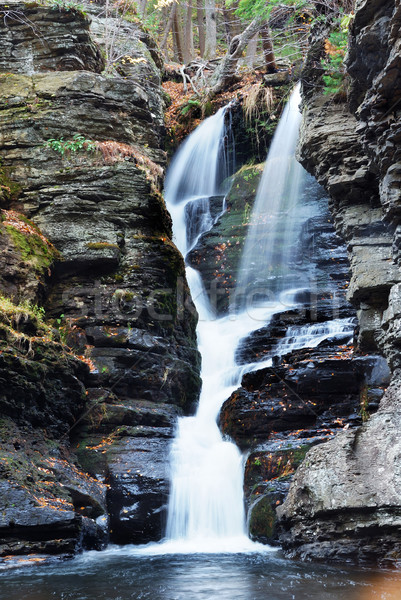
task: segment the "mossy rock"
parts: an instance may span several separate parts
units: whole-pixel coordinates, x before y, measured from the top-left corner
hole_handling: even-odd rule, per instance
[[[200,271],[206,289],[209,293],[212,304],[220,314],[227,311],[230,303],[230,298],[235,287],[242,254],[258,186],[264,168],[263,164],[244,166],[234,175],[231,188],[226,199],[226,210],[220,217],[211,230],[202,236],[187,258],[190,264],[196,269]],[[217,295],[213,295],[217,286]]]
[[[251,508],[250,511],[248,526],[251,539],[260,541],[264,543],[268,543],[272,541],[274,537],[276,521],[277,519],[275,509],[269,496],[263,496],[257,500]]]
[[[293,474],[305,457],[306,453],[310,448],[312,444],[303,444],[298,447],[292,448],[286,448],[274,451],[256,451],[250,454],[247,461],[245,471],[245,488],[248,495],[255,486],[262,482],[281,479]]]
[[[0,214],[0,236],[2,243],[2,249],[7,259],[6,263],[0,275],[0,292],[17,302],[24,300],[37,303],[40,299],[54,263],[61,260],[60,254],[57,250],[43,235],[37,226],[23,215],[16,212],[3,210]]]
[[[4,167],[0,165],[0,208],[8,208],[11,204],[17,200],[22,190],[21,186],[11,178],[9,170]]]

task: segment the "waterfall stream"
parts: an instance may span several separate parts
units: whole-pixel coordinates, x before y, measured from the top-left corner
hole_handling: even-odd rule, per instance
[[[241,339],[268,323],[273,315],[295,305],[292,289],[300,286],[291,266],[291,253],[301,226],[309,217],[308,209],[300,205],[304,171],[294,158],[301,117],[298,108],[300,97],[297,85],[284,112],[275,134],[257,195],[241,265],[233,310],[226,316],[217,318],[211,305],[199,273],[190,267],[186,268],[187,278],[199,316],[197,333],[202,362],[202,388],[197,414],[179,419],[171,453],[171,484],[165,544],[174,552],[236,552],[262,548],[249,540],[246,530],[243,497],[243,457],[236,446],[222,437],[216,422],[222,404],[239,385],[243,374],[271,364],[271,358],[253,364],[239,365],[235,363],[235,352]],[[167,174],[165,188],[166,203],[173,220],[174,240],[184,256],[195,246],[200,236],[211,228],[216,219],[211,215],[210,198],[220,203],[220,214],[224,209],[225,195],[229,189],[228,176],[233,173],[226,142],[229,135],[226,124],[227,108],[222,108],[213,116],[205,120],[189,137],[176,154]],[[351,322],[308,326],[302,330],[290,329],[277,353],[319,343],[331,335],[353,331]],[[274,290],[270,290],[270,280],[280,281]],[[271,273],[272,265],[278,266],[279,272]]]
[[[166,536],[170,542],[175,542],[177,548],[195,551],[235,551],[248,549],[252,545],[246,534],[243,500],[243,473],[242,456],[235,445],[223,439],[216,422],[219,410],[223,402],[239,384],[240,370],[235,364],[234,355],[239,339],[249,332],[249,320],[234,323],[230,317],[216,318],[198,272],[187,266],[187,278],[199,316],[198,331],[198,342],[202,360],[202,391],[196,416],[180,418],[171,454],[171,485]],[[167,206],[172,216],[174,236],[177,246],[185,256],[195,244],[200,235],[211,228],[213,222],[208,199],[220,197],[222,211],[224,207],[224,197],[228,189],[227,177],[232,171],[225,141],[228,134],[225,123],[226,107],[200,125],[180,149],[172,163],[166,179],[165,194]]]
[[[242,308],[251,306],[260,301],[275,300],[280,292],[299,285],[291,260],[295,254],[294,245],[298,240],[301,226],[309,217],[308,208],[301,203],[302,192],[307,174],[295,157],[295,153],[301,121],[299,106],[301,100],[300,91],[300,83],[295,88],[283,112],[272,141],[263,174],[258,188],[240,267],[236,291],[236,305]]]

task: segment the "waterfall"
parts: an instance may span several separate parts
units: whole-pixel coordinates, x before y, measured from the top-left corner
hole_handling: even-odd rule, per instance
[[[239,384],[239,369],[235,365],[234,355],[239,339],[249,331],[249,324],[237,328],[228,317],[216,319],[198,272],[187,266],[187,279],[199,314],[198,333],[199,350],[202,356],[202,391],[196,416],[180,418],[171,453],[171,484],[166,535],[168,540],[193,551],[230,551],[248,548],[252,545],[246,534],[243,500],[243,467],[241,454],[235,445],[223,439],[216,422],[221,404]],[[233,168],[226,142],[231,133],[225,123],[227,108],[222,108],[213,116],[204,121],[183,144],[173,160],[166,177],[165,196],[167,206],[172,216],[175,242],[185,256],[195,244],[200,235],[212,227],[214,221],[210,209],[210,198],[220,197],[222,211],[224,207],[224,197],[229,187],[228,176],[232,174]]]
[[[355,324],[355,318],[336,319],[320,323],[315,323],[302,326],[289,326],[285,337],[274,350],[274,354],[281,356],[302,348],[315,348],[325,340],[332,338],[336,339],[341,343],[346,344],[351,342],[354,334]]]
[[[225,119],[227,107],[223,107],[214,116],[207,119],[187,138],[173,158],[166,175],[164,195],[166,203],[172,218],[175,243],[180,250],[184,257],[195,244],[201,234],[211,228],[213,221],[210,210],[210,197],[221,196],[221,210],[223,210],[224,197],[229,188],[229,177],[232,173],[233,167],[226,145],[226,136],[230,137],[226,130]]]
[[[271,365],[272,359],[245,365],[236,365],[235,352],[241,339],[270,321],[274,314],[297,305],[295,287],[300,287],[291,264],[293,251],[302,226],[308,218],[308,209],[300,204],[304,171],[294,158],[301,119],[298,108],[300,97],[297,86],[277,128],[259,188],[239,275],[234,308],[227,316],[216,318],[199,273],[190,267],[186,267],[187,280],[199,315],[197,334],[202,361],[202,387],[198,409],[194,416],[180,418],[171,451],[171,481],[166,534],[161,552],[237,552],[264,548],[249,541],[246,531],[243,498],[243,457],[236,446],[222,437],[216,422],[222,404],[240,385],[243,373]],[[233,167],[227,147],[230,133],[226,124],[227,108],[223,108],[199,126],[179,149],[168,170],[165,186],[165,200],[173,220],[174,240],[184,256],[195,246],[200,236],[211,228],[216,220],[216,199],[222,213]],[[283,354],[290,349],[316,345],[331,335],[347,335],[352,328],[351,322],[339,322],[335,324],[326,323],[318,326],[306,326],[305,330],[290,329],[277,352]],[[274,289],[270,285],[273,277],[280,282]]]
[[[255,303],[276,300],[278,293],[298,284],[293,263],[301,226],[308,218],[307,210],[300,202],[306,173],[295,157],[295,153],[301,120],[301,115],[299,110],[300,96],[300,84],[294,90],[285,108],[272,140],[262,178],[258,188],[240,267],[235,298],[236,308],[252,307]]]

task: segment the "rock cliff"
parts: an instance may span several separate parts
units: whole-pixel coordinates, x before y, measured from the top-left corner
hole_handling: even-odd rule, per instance
[[[399,440],[400,364],[399,344],[400,328],[399,290],[400,168],[399,144],[400,132],[399,105],[401,94],[399,36],[401,13],[399,3],[392,0],[382,2],[358,0],[351,30],[347,63],[351,85],[348,99],[339,101],[323,94],[316,85],[316,68],[322,56],[326,32],[316,30],[304,75],[304,125],[300,148],[301,161],[328,190],[337,229],[347,242],[352,275],[347,296],[357,309],[359,324],[358,344],[361,352],[374,351],[384,355],[392,371],[392,381],[381,401],[378,412],[357,429],[340,433],[335,439],[310,451],[296,474],[287,499],[279,510],[284,548],[293,556],[390,562],[400,558],[400,444]]]
[[[92,19],[75,9],[11,2],[0,6],[0,177],[2,257],[0,292],[14,303],[4,314],[1,339],[1,374],[8,379],[1,391],[1,447],[2,455],[0,553],[70,553],[81,547],[101,547],[112,528],[112,541],[144,542],[161,537],[164,504],[167,496],[166,455],[177,414],[191,411],[199,390],[199,362],[195,336],[196,314],[187,289],[182,258],[171,241],[171,223],[160,192],[165,161],[160,57],[146,34],[133,24],[125,23],[120,76],[111,76],[107,32],[100,16]]]

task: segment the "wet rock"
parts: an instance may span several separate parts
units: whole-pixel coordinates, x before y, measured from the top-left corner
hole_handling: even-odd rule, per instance
[[[188,263],[200,272],[211,303],[218,313],[223,313],[227,311],[233,299],[241,255],[244,245],[256,192],[263,169],[263,165],[244,166],[234,177],[231,189],[226,199],[226,210],[218,219],[210,231],[202,235],[195,246],[187,256]],[[222,208],[221,202],[215,203],[212,198],[212,214],[218,216],[218,205],[220,204],[220,213]]]
[[[108,493],[108,500],[110,512],[111,540],[116,543],[145,543],[163,538],[168,494],[168,464],[165,459],[169,453],[170,439],[166,438],[156,438],[153,431],[152,438],[127,438],[117,445],[109,458],[109,476],[107,480],[110,487]]]
[[[49,94],[49,85],[53,92],[53,104],[39,115],[13,124],[22,136],[35,136],[22,164],[14,153],[8,163],[22,183],[29,165],[31,188],[26,187],[19,200],[60,252],[63,260],[57,266],[57,276],[47,304],[48,313],[56,319],[62,314],[67,328],[93,326],[100,322],[108,326],[137,326],[145,331],[149,329],[169,341],[169,348],[177,352],[180,373],[185,372],[184,378],[195,381],[195,385],[187,395],[181,389],[178,395],[180,402],[194,403],[197,395],[196,366],[198,360],[194,334],[196,316],[188,294],[182,258],[169,240],[170,220],[159,192],[155,188],[161,171],[151,160],[136,150],[128,162],[122,158],[107,167],[103,155],[62,158],[54,150],[48,149],[48,157],[43,161],[43,152],[38,153],[39,141],[35,132],[42,126],[47,135],[58,135],[50,127],[57,117],[57,127],[60,135],[60,122],[65,123],[64,137],[69,138],[73,130],[80,128],[85,110],[93,117],[92,125],[86,118],[86,135],[96,139],[107,137],[110,130],[110,108],[114,114],[113,136],[126,141],[134,137],[145,145],[137,131],[140,123],[147,129],[151,116],[141,108],[139,114],[135,113],[134,104],[146,105],[143,93],[133,82],[127,81],[122,87],[121,80],[105,80],[94,74],[82,73],[40,75],[39,93]],[[128,351],[121,367],[115,351],[103,349],[93,355],[94,361],[99,356],[99,370],[105,369],[104,374],[115,369],[115,377],[111,383],[127,374],[125,388],[132,384],[126,364],[134,365],[138,357]],[[146,134],[147,153],[158,160],[161,156],[158,134],[154,128],[151,134]],[[171,371],[171,362],[158,367],[162,378],[166,370]],[[113,146],[118,150],[120,142],[109,141]],[[76,94],[80,100],[76,104],[72,99]],[[136,124],[133,129],[130,119]]]
[[[0,343],[0,379],[1,383],[0,402],[0,411],[2,416],[11,417],[17,424],[45,428],[50,436],[65,435],[85,407],[85,389],[83,384],[88,374],[88,366],[67,353],[67,348],[46,338],[30,338],[26,336],[21,340],[18,333],[14,333],[7,328],[2,331]]]
[[[256,330],[240,341],[236,353],[236,360],[238,364],[244,364],[260,362],[272,356],[278,356],[288,353],[291,343],[302,345],[301,338],[305,344],[312,339],[312,334],[318,335],[319,330],[328,334],[331,321],[340,316],[344,321],[339,322],[337,334],[333,326],[333,335],[327,338],[330,343],[347,344],[353,340],[352,323],[354,311],[347,302],[333,305],[333,298],[332,293],[328,293],[326,298],[314,297],[311,302],[305,304],[286,311],[277,313],[273,315],[268,325]],[[344,333],[341,332],[340,322],[344,322]],[[310,300],[310,295],[307,291],[306,299]]]
[[[344,345],[338,346],[336,340],[326,340],[313,349],[295,350],[286,356],[273,358],[273,366],[249,373],[243,377],[242,384],[223,405],[220,416],[220,427],[244,450],[251,450],[246,462],[244,485],[249,531],[252,538],[264,543],[275,544],[281,543],[281,533],[276,510],[285,500],[294,475],[311,447],[331,440],[343,430],[354,429],[376,412],[391,375],[385,360],[379,356],[355,356],[351,347]],[[290,312],[287,316],[294,318],[294,314]]]
[[[88,472],[98,476],[107,483],[108,488],[107,499],[110,516],[111,540],[117,543],[143,543],[160,540],[164,533],[165,516],[169,485],[168,476],[168,460],[170,444],[174,432],[177,416],[181,414],[177,407],[156,404],[148,401],[119,402],[117,398],[108,397],[102,389],[94,390],[90,393],[95,407],[84,421],[74,440],[80,460]]]
[[[343,427],[350,417],[354,425],[360,423],[361,396],[364,392],[365,386],[381,389],[388,381],[389,371],[381,357],[356,357],[347,346],[338,347],[332,343],[314,349],[298,350],[279,359],[270,367],[246,374],[242,381],[242,387],[235,391],[223,405],[220,416],[220,424],[224,432],[231,436],[242,449],[268,439],[272,432],[309,429],[313,426],[318,428]],[[373,371],[379,373],[378,377],[372,375]]]
[[[268,86],[281,86],[289,83],[292,79],[291,75],[289,71],[278,71],[278,72],[265,75],[264,80]]]
[[[347,241],[352,274],[348,296],[358,310],[359,330],[358,342],[361,349],[383,353],[392,369],[392,382],[385,395],[372,393],[369,383],[362,388],[362,405],[370,404],[377,412],[359,428],[343,432],[333,440],[309,451],[294,477],[287,499],[277,511],[280,521],[282,543],[290,555],[311,558],[379,562],[390,562],[400,557],[399,532],[398,464],[396,432],[399,428],[399,323],[397,305],[399,274],[398,230],[400,214],[399,155],[396,141],[400,136],[397,108],[400,99],[399,56],[400,11],[397,3],[391,1],[357,2],[350,40],[348,67],[351,77],[350,104],[331,104],[308,83],[308,102],[300,149],[303,163],[329,191],[337,229]],[[313,58],[310,54],[305,77],[310,77]],[[322,44],[323,33],[315,44]]]
[[[92,549],[101,549],[108,541],[108,521],[106,505],[106,486],[82,472],[71,462],[68,451],[61,449],[55,440],[45,440],[44,430],[27,426],[19,428],[10,419],[2,417],[0,427],[1,448],[0,455],[0,505],[1,509],[0,532],[0,555],[41,553],[63,555],[70,555],[83,548]]]
[[[399,279],[397,264],[396,239],[393,234],[397,224],[398,186],[398,159],[393,140],[397,139],[397,125],[388,116],[392,103],[398,100],[400,86],[395,78],[390,89],[386,83],[394,67],[399,16],[393,1],[383,3],[359,3],[352,28],[348,64],[351,80],[351,106],[331,104],[320,94],[310,94],[301,140],[300,151],[302,162],[330,192],[337,230],[346,238],[350,255],[352,276],[347,297],[361,310],[360,344],[368,350],[381,343],[380,322],[390,289]],[[321,144],[318,138],[324,133],[325,144]]]
[[[60,257],[59,253],[34,224],[14,211],[4,211],[0,212],[0,232],[2,244],[2,251],[0,259],[0,293],[18,303],[21,300],[37,303],[41,301],[44,295],[46,285],[50,277],[53,267]],[[7,185],[7,178],[0,168],[0,184]]]
[[[398,463],[399,443],[398,439],[399,419],[394,413],[394,407],[399,404],[399,385],[393,384],[384,395],[382,408],[360,429],[343,433],[330,442],[311,450],[298,470],[286,501],[277,511],[281,520],[283,544],[292,555],[343,560],[351,557],[366,560],[392,561],[397,559],[400,553],[399,538],[399,474]],[[380,535],[380,551],[377,545],[377,535]],[[379,476],[380,486],[376,485]]]

